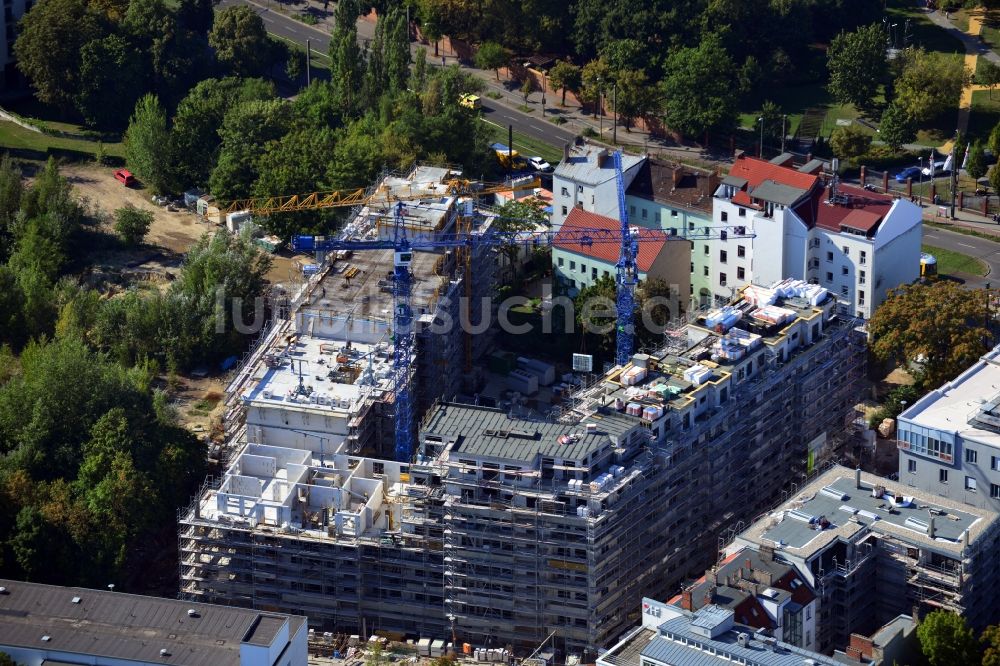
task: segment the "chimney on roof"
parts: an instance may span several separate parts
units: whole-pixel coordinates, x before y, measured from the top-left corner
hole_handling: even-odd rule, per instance
[[[608,156],[608,152],[606,148],[601,148],[596,154],[596,165],[598,168],[602,168],[603,160]]]
[[[568,141],[564,145],[563,158],[564,160],[568,160],[570,156],[571,145]]]
[[[764,561],[774,561],[774,547],[770,545],[766,545],[762,544],[759,549],[759,553]]]
[[[859,466],[855,471],[855,478],[856,488],[860,489],[862,487],[861,484],[861,469]]]
[[[968,549],[970,546],[970,529],[966,528],[963,532],[963,544],[965,549]]]
[[[673,188],[676,189],[682,180],[684,176],[683,169],[681,165],[675,165],[672,170],[672,178]]]
[[[781,167],[790,167],[795,157],[790,153],[785,152],[771,159],[770,162],[771,163]]]
[[[693,611],[692,591],[688,590],[683,590],[681,594],[681,608],[688,611]]]
[[[753,567],[752,566],[752,562],[751,558],[747,557],[745,560],[745,566],[748,571],[752,571]]]
[[[929,539],[935,539],[936,535],[935,520],[935,516],[929,510],[928,513],[929,517],[927,534]]]

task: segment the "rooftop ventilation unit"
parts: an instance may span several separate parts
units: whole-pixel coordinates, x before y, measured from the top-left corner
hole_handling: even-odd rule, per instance
[[[198,611],[192,608],[187,610],[187,613],[188,617],[195,618],[199,616]]]
[[[165,648],[161,648],[159,652],[160,656],[162,657],[166,657],[170,656],[170,652]]]
[[[77,596],[74,596],[71,601],[74,604],[79,604],[81,601],[81,597]]]
[[[817,517],[799,509],[792,509],[787,512],[787,516],[794,519],[811,524],[816,521]]]
[[[51,640],[51,636],[47,635],[43,635],[40,639],[44,642],[48,642]]]
[[[836,499],[839,501],[845,501],[850,498],[846,493],[832,486],[825,486],[820,490],[820,494]]]
[[[923,532],[927,532],[929,526],[928,522],[912,517],[908,517],[904,522],[905,526],[915,530]]]

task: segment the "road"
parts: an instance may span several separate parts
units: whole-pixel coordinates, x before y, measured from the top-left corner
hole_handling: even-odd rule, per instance
[[[987,264],[989,268],[988,274],[982,278],[965,276],[965,285],[973,287],[981,287],[989,283],[993,286],[1000,286],[1000,243],[977,237],[935,228],[924,227],[923,242],[929,245],[957,252],[978,258]]]
[[[304,47],[308,38],[314,51],[326,55],[329,51],[330,36],[325,26],[311,26],[269,8],[266,0],[223,0],[218,4],[220,8],[237,5],[247,5],[261,16],[269,33],[286,40],[294,42]],[[572,140],[575,134],[539,117],[519,112],[515,109],[491,99],[483,97],[484,118],[505,128],[511,124],[516,131],[558,147]],[[358,36],[361,44],[373,37],[373,24],[362,20],[358,22]]]

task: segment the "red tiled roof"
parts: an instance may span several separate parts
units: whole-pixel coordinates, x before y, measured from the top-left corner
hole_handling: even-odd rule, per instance
[[[893,197],[867,191],[857,187],[838,185],[838,194],[847,196],[847,203],[837,204],[827,203],[829,196],[828,188],[824,190],[816,205],[816,226],[824,229],[840,232],[842,225],[869,234],[882,220],[889,211],[894,201]]]
[[[569,230],[601,229],[615,233],[619,232],[621,225],[618,220],[573,207],[552,243],[556,247],[612,264],[617,263],[620,253],[620,244],[605,242],[584,246],[573,240],[567,240]],[[638,254],[636,261],[638,269],[643,273],[648,272],[666,242],[662,234],[646,229],[640,229],[638,236]]]
[[[804,190],[810,190],[819,178],[815,175],[800,172],[792,168],[779,166],[763,160],[744,155],[740,155],[736,160],[728,175],[746,179],[750,188],[756,187],[765,180],[771,180],[777,183]]]

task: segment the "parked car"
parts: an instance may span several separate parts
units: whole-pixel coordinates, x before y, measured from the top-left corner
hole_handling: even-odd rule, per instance
[[[133,174],[129,171],[125,169],[119,169],[114,172],[114,178],[127,187],[130,187],[136,184],[136,180]]]
[[[553,170],[553,168],[549,163],[539,156],[533,156],[527,158],[528,163],[531,168],[537,171],[547,173]]]
[[[917,178],[921,173],[921,169],[917,166],[913,166],[905,169],[896,174],[895,180],[900,183],[904,183],[909,178]]]
[[[480,97],[470,93],[461,95],[459,102],[460,106],[474,110],[480,109],[482,105]]]

